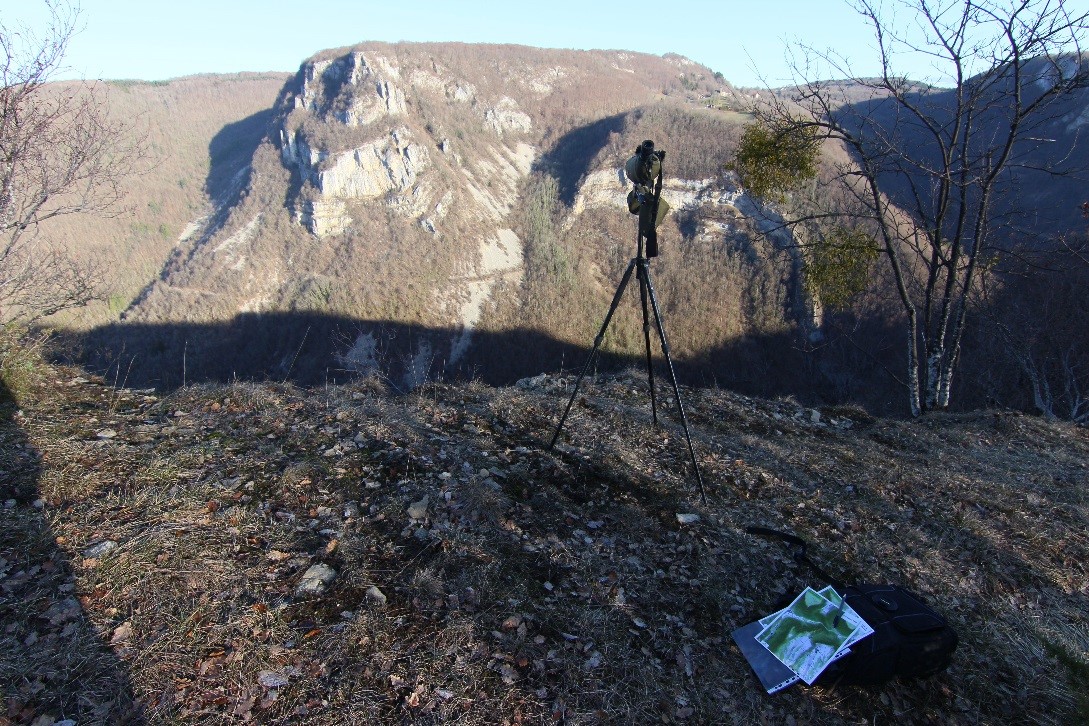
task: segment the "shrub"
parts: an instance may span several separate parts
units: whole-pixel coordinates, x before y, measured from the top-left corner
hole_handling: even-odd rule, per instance
[[[830,309],[844,308],[857,294],[863,291],[872,278],[871,271],[878,254],[878,249],[872,237],[861,229],[838,226],[828,231],[820,241],[808,247],[806,277],[811,290],[819,295],[822,303]]]
[[[816,176],[820,149],[819,133],[816,127],[801,126],[793,124],[780,128],[760,123],[755,123],[745,127],[732,169],[737,172],[742,185],[755,196],[780,201],[785,200],[785,193],[803,181]]]
[[[27,394],[31,386],[42,377],[43,364],[42,351],[48,337],[40,332],[36,334],[14,326],[0,327],[0,405],[16,403]]]

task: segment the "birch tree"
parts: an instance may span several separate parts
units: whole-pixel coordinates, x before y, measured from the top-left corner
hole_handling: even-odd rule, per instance
[[[870,230],[903,314],[906,374],[902,379],[912,415],[948,407],[971,301],[980,277],[1009,249],[1017,190],[1030,168],[1041,179],[1068,172],[1069,150],[1041,151],[1049,133],[1070,114],[1073,94],[1089,86],[1089,61],[1081,52],[1089,22],[1089,14],[1059,0],[854,0],[851,4],[871,30],[881,66],[878,77],[858,77],[847,60],[832,51],[800,46],[793,55],[796,85],[757,111],[759,125],[781,135],[801,134],[844,145],[851,161],[837,166],[822,186],[825,195],[796,206],[787,223],[808,228],[806,238],[821,238],[821,230],[834,227]],[[925,57],[943,87],[913,82],[897,70],[900,60]],[[736,165],[743,184],[767,159],[752,165]],[[831,185],[839,194],[826,194]]]
[[[77,261],[60,242],[48,237],[48,220],[75,213],[110,214],[119,211],[123,179],[141,153],[139,142],[134,142],[125,123],[111,119],[107,112],[104,85],[92,83],[50,83],[52,77],[61,69],[66,50],[76,30],[80,10],[61,0],[46,0],[49,20],[41,29],[9,28],[0,21],[0,323],[27,325],[55,313],[84,305],[98,296],[99,275],[93,263]]]

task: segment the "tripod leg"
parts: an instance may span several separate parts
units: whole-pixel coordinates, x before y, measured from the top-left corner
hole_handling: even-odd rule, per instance
[[[648,302],[648,281],[649,269],[645,260],[640,259],[637,266],[637,275],[639,280],[643,319],[643,328],[645,343],[646,359],[652,408],[652,417],[654,425],[658,427],[658,421],[656,409],[656,392],[654,380],[650,335],[651,326]]]
[[[648,267],[644,271],[647,286],[663,351],[668,365],[668,369],[673,389],[681,418],[682,425],[691,459],[697,480],[702,502],[706,504],[707,500],[704,485],[695,455],[684,409],[670,354],[669,346],[662,319],[658,302],[651,280]]]
[[[589,370],[596,357],[608,326],[636,266],[636,259],[632,259],[629,264],[617,289],[609,309],[598,334],[594,341],[593,348],[581,372],[576,381],[574,389],[548,447],[550,451],[557,441],[560,433],[575,399],[582,380]]]

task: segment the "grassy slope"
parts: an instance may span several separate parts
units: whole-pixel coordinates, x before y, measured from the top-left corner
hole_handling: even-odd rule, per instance
[[[600,381],[581,398],[556,454],[542,450],[566,394],[553,378],[529,389],[441,385],[396,399],[372,381],[307,393],[285,385],[187,388],[163,398],[82,379],[75,370],[45,368],[39,381],[23,378],[20,414],[5,408],[3,462],[17,501],[0,509],[0,685],[10,721],[24,724],[43,714],[115,722],[136,707],[150,722],[383,723],[617,722],[812,723],[1071,723],[1086,716],[1087,602],[1087,431],[1008,413],[934,416],[917,423],[876,420],[856,410],[823,410],[819,421],[790,401],[764,401],[713,390],[685,391],[697,454],[710,489],[707,507],[695,498],[677,426],[651,429],[642,375]],[[792,530],[815,542],[815,558],[850,580],[899,582],[926,594],[962,636],[954,666],[933,680],[868,690],[791,690],[772,698],[763,694],[729,640],[731,629],[771,610],[777,598],[809,581],[778,546],[742,534],[752,523]],[[294,594],[302,572],[323,562],[339,573],[328,592],[315,598]],[[102,540],[118,544],[102,556],[87,550]],[[697,513],[700,521],[681,526],[677,513]]]
[[[161,268],[189,223],[208,215],[212,208],[209,194],[224,186],[227,178],[250,160],[239,152],[252,143],[254,147],[264,133],[264,123],[254,116],[270,109],[288,73],[192,76],[165,82],[109,82],[103,86],[110,112],[131,124],[132,132],[145,137],[148,154],[143,168],[127,180],[125,206],[116,217],[105,219],[76,214],[55,221],[42,231],[52,239],[63,240],[75,256],[101,262],[107,274],[107,300],[77,314],[75,323],[88,326],[115,319],[148,282],[158,276]]]

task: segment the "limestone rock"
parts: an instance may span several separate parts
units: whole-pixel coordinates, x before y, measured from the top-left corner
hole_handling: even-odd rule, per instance
[[[376,586],[372,586],[367,589],[366,594],[367,599],[380,606],[384,606],[387,602],[387,596]]]
[[[336,156],[327,169],[317,172],[317,186],[324,197],[359,198],[376,197],[392,191],[403,191],[416,182],[419,172],[429,163],[426,149],[412,141],[412,134],[406,127],[391,130],[389,135]]]
[[[324,594],[337,575],[336,571],[327,565],[319,563],[314,565],[307,569],[295,591],[296,597],[314,597]]]
[[[397,127],[384,136],[336,155],[312,150],[301,132],[280,132],[283,142],[281,154],[285,163],[297,167],[302,177],[316,189],[317,198],[300,198],[295,201],[295,220],[320,237],[339,234],[350,226],[351,220],[347,213],[347,201],[375,199],[391,194],[400,195],[420,189],[417,185],[421,172],[430,165],[429,155],[425,147],[415,141],[407,127]],[[430,200],[415,200],[408,211],[414,211],[415,206],[428,206]]]
[[[88,559],[98,559],[108,554],[118,548],[118,542],[111,540],[106,540],[90,546],[83,551],[83,556]]]
[[[519,132],[525,133],[532,130],[532,121],[529,116],[522,111],[515,100],[505,96],[493,107],[485,111],[485,122],[497,135],[502,136],[506,133]]]
[[[424,498],[416,502],[413,502],[407,509],[407,513],[409,517],[415,520],[424,519],[427,515],[427,510],[429,502],[429,498],[425,496]]]

